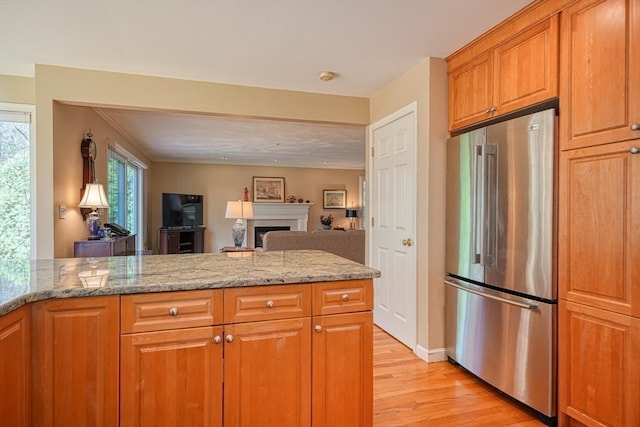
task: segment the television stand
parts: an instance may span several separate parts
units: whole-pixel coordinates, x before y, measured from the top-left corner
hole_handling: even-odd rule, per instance
[[[204,253],[204,231],[206,227],[192,227],[190,228],[175,228],[169,229],[161,228],[159,231],[159,254]]]

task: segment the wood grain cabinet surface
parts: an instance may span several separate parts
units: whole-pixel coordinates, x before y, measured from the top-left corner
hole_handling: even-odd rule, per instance
[[[32,389],[33,425],[43,427],[100,426],[118,426],[119,319],[119,296],[100,296],[42,301],[33,304],[32,318],[33,352],[33,384]]]
[[[31,336],[29,307],[23,307],[5,316],[0,318],[0,368],[0,424],[9,426],[22,427],[31,427],[31,398]]]
[[[570,149],[640,138],[640,53],[640,3],[636,0],[581,0],[562,12],[561,63],[560,109],[561,113],[561,149]]]
[[[640,319],[561,300],[559,306],[559,316],[561,349],[559,363],[559,405],[562,411],[559,417],[560,425],[611,426],[640,426],[640,365],[637,358],[640,353]]]
[[[558,96],[558,58],[559,52],[558,27],[558,16],[555,15],[517,34],[505,41],[501,41],[492,49],[481,54],[464,64],[449,69],[449,130],[458,129],[553,98]]]

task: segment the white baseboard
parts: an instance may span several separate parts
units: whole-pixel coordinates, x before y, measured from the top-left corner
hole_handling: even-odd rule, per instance
[[[419,345],[417,345],[414,353],[420,358],[425,361],[429,363],[433,362],[437,362],[447,360],[444,348],[429,350]]]

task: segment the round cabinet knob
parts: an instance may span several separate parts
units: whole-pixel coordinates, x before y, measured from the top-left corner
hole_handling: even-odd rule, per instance
[[[640,149],[637,147],[633,147],[630,149],[630,153],[632,154],[636,154],[640,153]]]
[[[234,339],[233,335],[230,334],[225,337],[225,341],[228,343],[232,343]]]
[[[341,299],[342,301],[347,302],[349,301],[349,295],[345,293],[346,294],[342,294]]]
[[[170,307],[169,314],[172,316],[177,316],[178,314],[178,308],[174,307],[172,307],[171,309]]]
[[[218,344],[222,343],[222,337],[220,336],[215,336],[213,339],[214,344]]]
[[[271,309],[271,307],[272,309],[275,305],[274,301],[270,300],[269,299],[266,303],[266,307]]]
[[[318,333],[322,332],[322,326],[320,325],[316,325],[314,328],[315,332]]]
[[[630,125],[630,129],[633,131],[637,131],[640,130],[640,124],[636,123],[634,123]]]

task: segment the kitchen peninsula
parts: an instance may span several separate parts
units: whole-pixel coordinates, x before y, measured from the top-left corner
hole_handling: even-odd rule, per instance
[[[79,425],[132,426],[155,425],[239,426],[372,425],[372,281],[379,271],[322,251],[277,251],[261,252],[41,260],[14,265],[18,273],[0,281],[0,418],[12,425]]]

